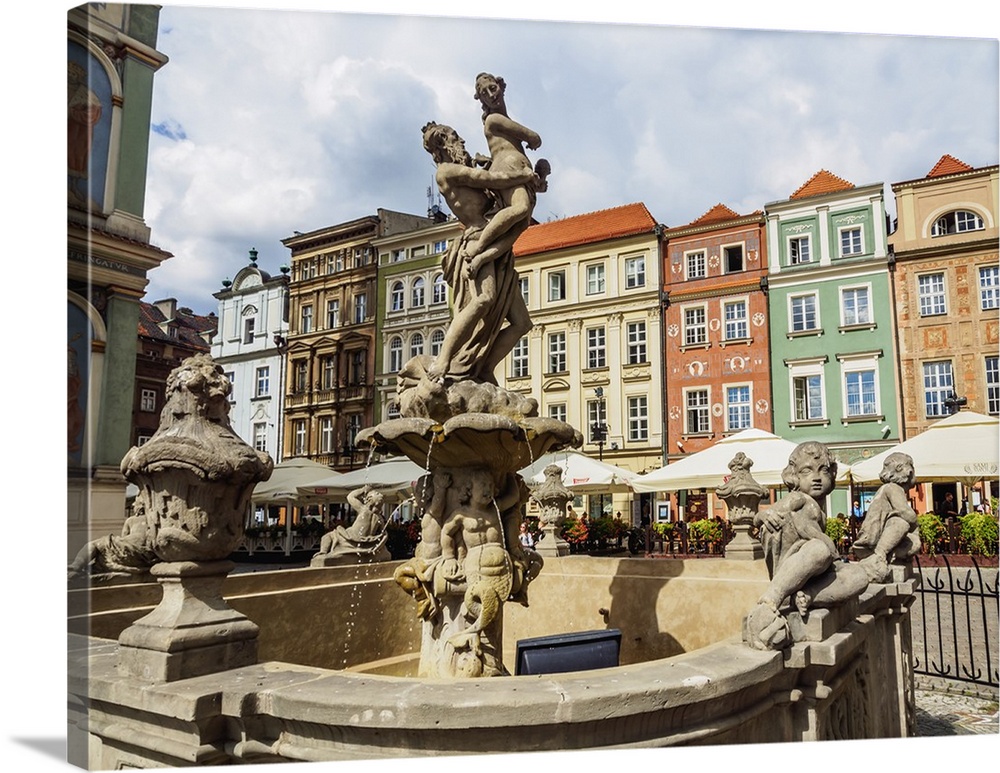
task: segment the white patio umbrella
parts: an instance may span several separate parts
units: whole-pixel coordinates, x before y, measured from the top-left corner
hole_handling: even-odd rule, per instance
[[[917,482],[960,482],[969,485],[985,479],[996,478],[1000,467],[1000,422],[997,418],[969,411],[961,411],[935,423],[923,432],[879,454],[852,466],[851,475],[856,482],[877,482],[885,459],[892,452],[904,452],[913,458]]]
[[[285,505],[287,515],[285,521],[285,554],[289,556],[291,549],[292,507],[320,502],[324,500],[298,494],[298,487],[312,481],[337,475],[330,467],[304,457],[293,457],[275,465],[269,479],[256,485],[251,496],[252,504],[264,504]]]
[[[403,497],[408,496],[415,482],[428,471],[405,457],[395,457],[346,473],[333,475],[326,479],[321,478],[299,487],[299,494],[308,497],[318,497],[322,501],[344,501],[348,493],[367,485],[377,488],[385,494],[392,494]]]
[[[741,451],[754,462],[751,471],[752,477],[765,487],[783,487],[782,472],[787,465],[791,452],[798,444],[759,429],[751,428],[721,439],[708,448],[646,474],[637,476],[632,481],[632,489],[637,492],[675,491],[704,488],[713,489],[723,484],[730,474],[728,463]],[[847,484],[851,467],[847,464],[838,463],[837,482]]]
[[[637,474],[578,452],[570,451],[547,453],[527,467],[518,472],[528,483],[539,483],[545,480],[544,469],[551,464],[555,464],[563,470],[562,477],[562,484],[577,494],[599,494],[631,491],[629,483]]]

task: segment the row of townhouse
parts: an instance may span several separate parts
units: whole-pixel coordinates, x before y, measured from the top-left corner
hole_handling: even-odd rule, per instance
[[[719,203],[690,224],[666,227],[640,202],[531,226],[514,245],[521,290],[535,325],[496,370],[500,385],[538,398],[541,414],[567,421],[585,432],[583,451],[635,472],[645,472],[703,449],[724,436],[753,426],[793,440],[820,439],[850,464],[920,432],[962,402],[976,412],[1000,413],[998,366],[997,166],[975,168],[946,155],[923,178],[894,184],[898,223],[889,224],[882,182],[858,186],[822,169],[787,198],[742,215]],[[292,263],[278,290],[287,293],[284,315],[260,316],[264,301],[239,300],[242,277],[218,294],[220,328],[232,342],[246,341],[247,323],[264,333],[273,360],[235,376],[236,394],[253,394],[257,416],[238,431],[277,457],[308,456],[342,470],[366,463],[353,442],[358,429],[397,415],[395,373],[412,356],[438,353],[450,317],[449,290],[440,269],[441,257],[461,231],[457,220],[379,211],[377,215],[287,238]],[[710,492],[692,491],[669,500],[689,517],[724,513]],[[657,508],[652,496],[587,502],[617,511],[631,506],[634,519]],[[259,428],[264,422],[277,428],[273,437]],[[231,354],[222,340],[216,356]]]

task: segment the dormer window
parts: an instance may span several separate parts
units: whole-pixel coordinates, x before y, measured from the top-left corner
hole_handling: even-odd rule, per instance
[[[931,230],[931,235],[935,237],[984,229],[984,223],[981,217],[975,213],[967,210],[956,210],[939,217],[935,222]]]

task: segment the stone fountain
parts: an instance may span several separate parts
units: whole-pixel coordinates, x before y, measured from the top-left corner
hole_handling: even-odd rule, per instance
[[[546,189],[547,161],[529,162],[523,146],[536,150],[542,141],[537,133],[509,119],[504,101],[505,81],[485,72],[476,79],[476,96],[483,106],[484,129],[491,156],[473,161],[453,128],[431,122],[423,127],[423,145],[436,162],[436,181],[444,199],[466,229],[442,260],[444,273],[453,294],[455,312],[438,355],[413,357],[399,372],[398,391],[401,417],[361,432],[356,441],[381,451],[404,455],[429,470],[420,488],[422,535],[414,559],[396,570],[397,583],[415,597],[423,624],[420,675],[435,677],[506,675],[502,659],[503,606],[508,600],[527,605],[527,588],[544,563],[538,554],[521,546],[517,537],[522,509],[530,494],[517,472],[546,452],[582,445],[582,435],[567,423],[538,416],[538,401],[498,387],[494,375],[495,368],[531,326],[514,265],[513,243],[530,223],[537,194]]]

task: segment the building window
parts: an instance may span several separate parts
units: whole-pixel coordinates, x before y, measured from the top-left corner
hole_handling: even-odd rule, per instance
[[[140,397],[140,410],[144,412],[152,412],[156,410],[157,395],[156,390],[148,389],[142,389]]]
[[[638,322],[631,322],[627,324],[627,344],[628,364],[639,364],[647,362],[646,335],[646,324],[643,320]]]
[[[235,371],[230,371],[225,373],[225,377],[227,378],[230,383],[231,387],[231,395],[235,388]]]
[[[515,344],[512,350],[511,373],[511,378],[523,378],[529,376],[529,342],[527,337],[521,337]]]
[[[690,307],[684,310],[684,341],[686,346],[700,345],[707,343],[706,309],[702,306]]]
[[[391,339],[389,347],[389,357],[388,370],[392,373],[398,372],[402,367],[403,347],[403,343],[401,338],[397,336]]]
[[[322,417],[320,420],[320,453],[331,453],[335,450],[334,437],[334,423],[332,417]]]
[[[423,278],[418,277],[413,282],[411,292],[411,306],[416,307],[421,307],[425,305],[425,282]]]
[[[548,296],[549,301],[554,301],[565,300],[566,296],[566,284],[564,271],[553,271],[548,276],[548,285],[549,289]]]
[[[815,294],[796,296],[790,296],[789,300],[790,308],[790,332],[801,332],[818,330],[817,298]]]
[[[994,414],[1000,413],[1000,358],[997,355],[985,357],[985,374],[987,398],[987,413]]]
[[[342,249],[335,254],[335,271],[342,271],[345,267],[345,253]]]
[[[849,417],[878,415],[876,379],[876,372],[873,368],[863,370],[849,371],[844,374],[845,382],[846,414]]]
[[[549,418],[566,423],[567,411],[566,404],[562,403],[563,404],[553,404],[548,407],[548,412]]]
[[[306,454],[306,421],[303,419],[293,421],[293,453],[297,456],[302,456]]]
[[[294,383],[295,391],[300,393],[307,391],[308,381],[308,362],[305,360],[301,360],[294,363]]]
[[[300,265],[300,279],[305,280],[314,278],[317,274],[317,267],[315,259],[303,261]]]
[[[391,251],[391,261],[392,263],[404,261],[406,256],[406,252],[405,248],[399,248]]]
[[[529,304],[529,279],[526,275],[519,277],[519,285],[522,298],[526,306]]]
[[[600,399],[598,400],[588,400],[587,405],[588,425],[587,430],[590,443],[597,443],[599,437],[606,439],[605,435],[607,419],[605,400]],[[602,431],[600,435],[598,431]]]
[[[648,438],[648,409],[646,396],[628,397],[628,437],[629,441],[646,441]]]
[[[686,253],[686,265],[687,271],[686,278],[691,279],[704,278],[706,275],[706,260],[704,251]]]
[[[137,438],[136,445],[141,447],[151,439],[152,435],[138,435]]]
[[[351,352],[351,371],[350,376],[352,385],[362,385],[366,383],[366,361],[367,351],[362,349]]]
[[[789,240],[789,260],[791,265],[797,265],[807,263],[811,261],[810,245],[810,236],[801,236],[799,237],[794,237]]]
[[[564,332],[551,333],[548,338],[549,350],[549,373],[561,373],[566,372],[567,368],[566,349],[566,336]]]
[[[266,423],[261,422],[253,424],[253,446],[256,451],[267,452],[267,427]]]
[[[340,306],[339,299],[328,300],[327,307],[327,328],[332,329],[340,326]]]
[[[440,354],[445,338],[445,334],[443,330],[438,329],[431,334],[430,343],[430,348],[429,355],[436,357]]]
[[[605,266],[600,264],[586,266],[587,288],[587,295],[601,294],[605,292]]]
[[[396,281],[392,286],[390,293],[390,311],[393,312],[401,311],[404,309],[405,295],[405,289],[403,283],[400,281]]]
[[[337,384],[337,359],[335,355],[329,355],[322,358],[322,372],[323,386],[324,390],[333,390]]]
[[[743,272],[744,268],[743,244],[723,247],[723,262],[725,273]]]
[[[249,317],[244,320],[243,344],[252,344],[255,336],[255,317]]]
[[[432,296],[432,303],[435,304],[445,303],[447,299],[447,285],[443,275],[439,273],[435,277],[433,281]]]
[[[923,369],[925,412],[927,418],[946,416],[950,412],[944,401],[952,395],[954,389],[954,383],[951,361],[924,362]]]
[[[412,335],[410,341],[410,356],[411,358],[419,356],[424,353],[424,336],[418,332]]]
[[[397,419],[401,417],[401,410],[399,404],[394,401],[390,401],[386,407],[386,419]]]
[[[823,419],[825,415],[823,404],[823,379],[822,374],[816,374],[793,376],[792,381],[793,405],[793,421],[813,421]]]
[[[440,254],[446,252],[448,245],[447,240],[438,240],[433,243],[433,254]]]
[[[842,257],[858,255],[863,254],[862,233],[862,228],[858,226],[840,229],[840,253]]]
[[[869,294],[869,288],[865,287],[841,289],[842,318],[844,326],[864,325],[872,323]]]
[[[707,389],[693,389],[685,392],[685,425],[687,434],[702,434],[710,432],[709,393]]]
[[[946,214],[937,219],[932,227],[931,235],[935,237],[978,230],[982,230],[984,226],[983,219],[971,211],[957,210]]]
[[[726,403],[727,431],[733,432],[750,428],[752,425],[751,394],[749,385],[726,386]]]
[[[1000,308],[1000,268],[996,265],[980,267],[979,272],[980,302],[981,301],[981,310],[988,310]]]
[[[367,319],[367,298],[366,293],[360,293],[355,296],[354,311],[355,311],[354,320],[356,324],[361,324]]]
[[[311,304],[302,306],[300,318],[301,323],[299,332],[306,333],[312,332],[313,314],[313,308]]]
[[[604,327],[587,329],[587,367],[591,369],[606,367],[606,332]]]
[[[347,417],[347,435],[348,447],[353,451],[356,447],[356,438],[362,427],[362,418],[361,414],[352,414]]]
[[[935,273],[918,276],[918,291],[920,316],[942,315],[946,313],[946,307],[944,273]]]
[[[625,283],[626,289],[633,289],[645,287],[646,281],[645,256],[636,256],[638,257],[626,258],[624,263],[625,271]]]
[[[261,397],[269,395],[269,366],[263,366],[256,369],[256,376],[255,397]]]
[[[745,340],[749,338],[747,312],[747,304],[745,300],[739,300],[737,301],[727,302],[723,304],[723,312],[725,327],[725,340]]]

